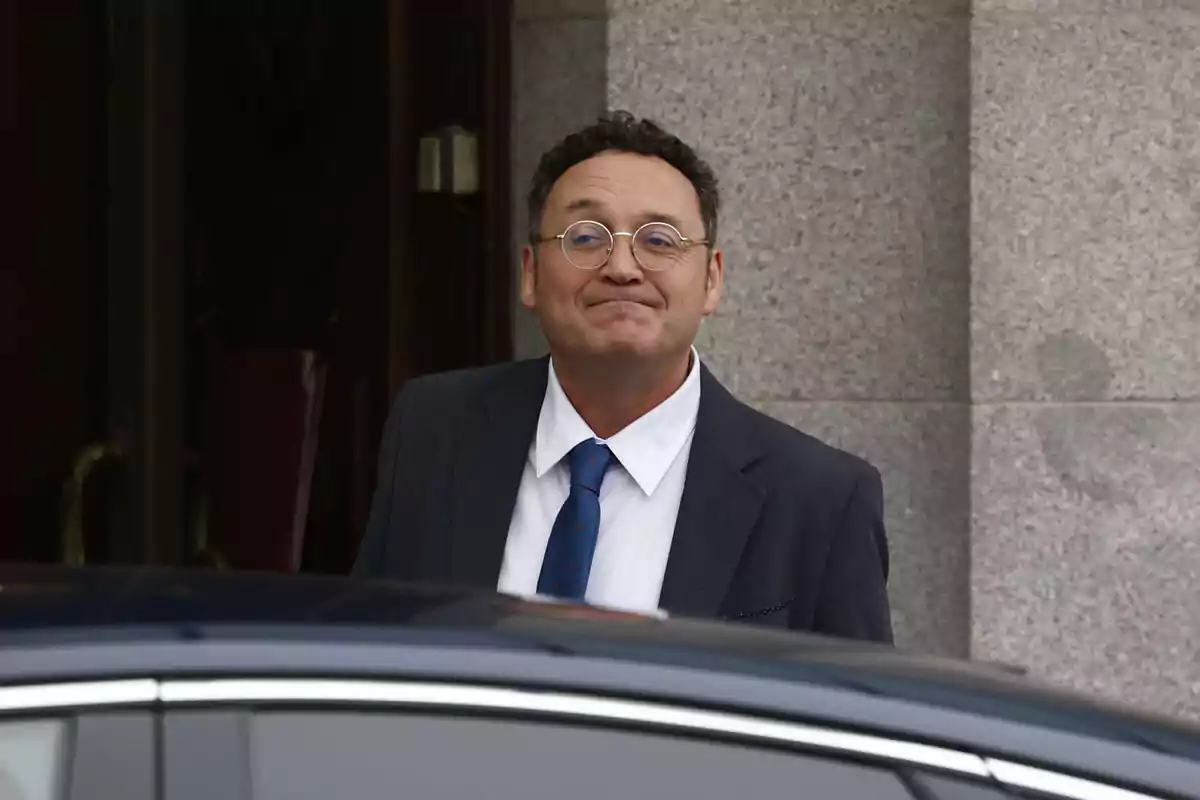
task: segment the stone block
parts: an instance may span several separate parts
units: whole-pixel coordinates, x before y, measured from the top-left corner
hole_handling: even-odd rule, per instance
[[[1109,404],[983,406],[975,408],[973,425],[971,606],[974,656],[1023,664],[1039,677],[1165,712],[1200,716],[1200,404]]]
[[[534,20],[580,20],[584,19],[603,20],[607,18],[607,9],[605,0],[514,0],[513,17],[518,22]]]
[[[1175,11],[1139,14],[980,14],[973,21],[971,372],[973,397],[978,401],[1138,399],[1156,401],[1200,396],[1200,12]]]

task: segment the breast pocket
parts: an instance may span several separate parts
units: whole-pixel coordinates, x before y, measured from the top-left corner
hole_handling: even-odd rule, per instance
[[[763,625],[777,627],[787,627],[789,616],[789,611],[797,599],[793,597],[783,602],[751,610],[741,611],[722,618],[727,621]]]

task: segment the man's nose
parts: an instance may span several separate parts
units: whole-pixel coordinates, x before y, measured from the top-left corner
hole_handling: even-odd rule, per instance
[[[631,234],[625,233],[615,233],[613,241],[613,249],[607,261],[601,271],[604,277],[619,283],[629,283],[639,281],[644,278],[643,271],[633,252],[633,238]]]

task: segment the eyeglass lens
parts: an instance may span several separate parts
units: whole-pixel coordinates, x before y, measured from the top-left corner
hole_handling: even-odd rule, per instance
[[[636,230],[632,243],[634,257],[643,268],[650,270],[661,270],[668,269],[684,258],[686,248],[681,235],[670,225],[663,223],[649,223]],[[571,263],[580,268],[595,269],[603,265],[611,255],[614,245],[614,236],[603,224],[589,221],[580,221],[569,226],[563,236],[562,243],[564,254]]]

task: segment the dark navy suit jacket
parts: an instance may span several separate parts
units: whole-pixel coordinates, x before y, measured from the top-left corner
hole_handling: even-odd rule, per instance
[[[879,472],[865,461],[835,449],[736,400],[702,364],[698,419],[659,605],[672,615],[725,619],[812,631],[842,637],[891,642],[892,632],[887,594],[888,550],[882,512],[882,486]],[[354,570],[357,575],[495,589],[523,467],[536,428],[548,376],[547,357],[418,378],[405,385],[389,414],[382,442],[377,487],[365,536]]]

